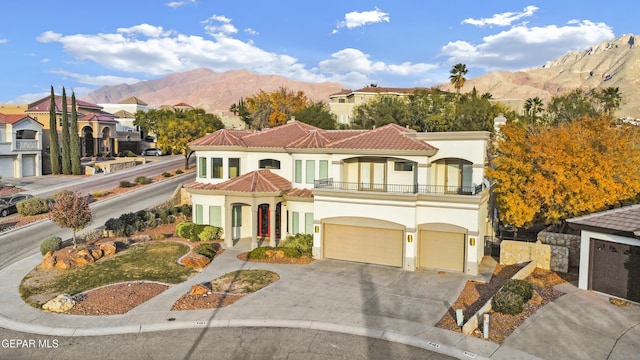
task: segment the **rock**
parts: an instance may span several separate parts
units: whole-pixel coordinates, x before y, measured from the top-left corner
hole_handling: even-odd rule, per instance
[[[117,250],[116,246],[114,242],[103,242],[105,243],[100,243],[99,246],[100,250],[102,250],[103,256],[109,256],[115,254]]]
[[[62,270],[66,270],[70,268],[70,262],[67,260],[59,260],[57,258],[54,267],[57,269]]]
[[[196,284],[191,287],[189,294],[192,295],[202,295],[210,293],[211,289],[206,286],[207,285],[201,284]]]
[[[103,257],[103,250],[99,248],[93,247],[89,250],[89,251],[94,260],[97,260]]]
[[[275,252],[275,256],[277,259],[281,259],[285,257],[285,254],[283,250],[278,250]]]
[[[58,313],[66,312],[72,308],[75,304],[75,302],[71,296],[67,294],[62,294],[44,304],[42,307],[45,310]]]
[[[42,269],[48,270],[49,269],[53,269],[56,263],[56,258],[51,251],[50,251],[45,254],[45,255],[39,267]]]
[[[187,255],[182,259],[182,264],[185,266],[196,269],[201,269],[208,265],[210,263],[210,259],[207,257],[203,255],[192,253],[191,253]]]
[[[274,256],[274,251],[272,250],[267,250],[266,252],[265,250],[265,254],[268,258],[269,256],[269,258]]]
[[[91,254],[88,249],[84,249],[76,253],[75,257],[73,259],[74,264],[80,267],[90,264],[93,264],[95,261],[94,257]]]

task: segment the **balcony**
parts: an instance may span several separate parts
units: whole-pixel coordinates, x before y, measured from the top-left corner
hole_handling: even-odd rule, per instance
[[[410,185],[402,184],[385,184],[367,183],[345,182],[335,181],[332,179],[323,179],[314,181],[314,189],[321,189],[343,191],[376,192],[416,194],[443,194],[466,195],[476,195],[480,193],[484,190],[484,185],[462,186],[429,185],[417,184]]]
[[[34,139],[29,139],[25,140],[21,139],[17,139],[15,143],[15,149],[21,151],[23,151],[28,150],[26,151],[40,150],[39,147],[39,141]]]

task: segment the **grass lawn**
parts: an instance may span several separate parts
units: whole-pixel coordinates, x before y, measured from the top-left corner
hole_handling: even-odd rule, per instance
[[[189,246],[176,242],[154,242],[136,245],[122,252],[91,265],[67,270],[43,270],[35,269],[26,275],[20,286],[20,294],[24,301],[33,306],[39,308],[46,302],[61,293],[65,293],[73,295],[84,291],[111,284],[128,281],[142,280],[155,281],[176,284],[184,281],[197,272],[192,269],[178,264],[177,260],[189,251]]]

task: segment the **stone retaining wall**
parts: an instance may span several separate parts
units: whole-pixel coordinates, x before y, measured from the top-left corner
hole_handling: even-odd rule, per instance
[[[580,257],[580,235],[565,234],[543,231],[538,233],[537,238],[538,242],[545,244],[566,247],[568,250],[568,263],[570,267],[579,267]]]
[[[544,244],[540,242],[533,243],[507,240],[501,241],[500,256],[500,264],[509,265],[517,264],[532,261],[538,264],[539,268],[560,272],[567,272],[569,264],[569,249],[563,246]]]

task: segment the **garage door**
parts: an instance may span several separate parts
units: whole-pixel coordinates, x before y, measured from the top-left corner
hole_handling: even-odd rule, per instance
[[[420,232],[419,261],[420,267],[448,270],[460,272],[464,272],[465,242],[465,234],[459,233],[438,231],[422,230]]]
[[[640,247],[600,240],[596,239],[592,239],[591,246],[591,288],[596,291],[638,302],[640,302],[640,279],[637,275],[640,271]]]
[[[0,176],[2,176],[2,178],[13,178],[14,176],[14,170],[13,157],[0,157]]]
[[[22,166],[23,174],[21,174],[25,177],[35,176],[36,174],[35,168],[36,164],[34,155],[27,155],[23,156],[23,161]]]
[[[403,262],[403,231],[399,230],[345,225],[333,224],[324,224],[324,257],[334,259],[401,267]]]

